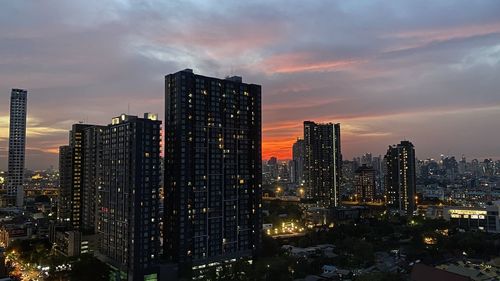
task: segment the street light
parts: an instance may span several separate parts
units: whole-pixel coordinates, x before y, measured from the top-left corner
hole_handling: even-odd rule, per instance
[[[282,191],[281,187],[277,187],[276,191],[277,195],[278,196],[280,195],[278,194]]]
[[[305,192],[303,188],[300,188],[299,191],[300,196],[303,197]]]

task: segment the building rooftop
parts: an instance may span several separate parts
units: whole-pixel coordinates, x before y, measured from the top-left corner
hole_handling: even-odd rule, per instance
[[[464,276],[454,273],[422,264],[416,264],[413,268],[411,272],[410,280],[413,281],[445,281],[443,280],[450,281],[472,281],[469,277]]]

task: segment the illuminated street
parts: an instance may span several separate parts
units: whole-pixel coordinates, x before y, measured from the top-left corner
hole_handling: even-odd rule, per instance
[[[30,281],[43,280],[43,271],[38,269],[36,265],[32,264],[25,264],[19,259],[19,255],[16,251],[12,251],[6,254],[6,263],[10,261],[14,268],[12,272],[11,271],[11,276],[20,277],[20,280],[25,281]]]

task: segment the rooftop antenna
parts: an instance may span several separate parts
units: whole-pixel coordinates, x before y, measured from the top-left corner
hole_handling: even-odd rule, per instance
[[[128,115],[130,115],[130,103],[128,103],[127,114]]]

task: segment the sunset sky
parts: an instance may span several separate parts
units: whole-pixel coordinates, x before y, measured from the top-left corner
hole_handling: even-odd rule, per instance
[[[396,1],[135,1],[27,1],[2,1],[0,11],[0,170],[7,167],[8,107],[11,88],[24,88],[29,90],[28,108],[27,168],[36,169],[57,166],[59,146],[67,142],[68,128],[79,120],[106,125],[112,117],[126,112],[129,104],[131,114],[154,112],[163,117],[164,75],[186,68],[193,68],[195,73],[211,76],[241,75],[244,82],[261,84],[263,91],[263,157],[290,158],[293,140],[302,135],[302,121],[341,122],[342,150],[345,160],[366,152],[383,154],[388,146],[406,138],[415,143],[418,158],[435,157],[442,153],[471,158],[500,158],[500,1],[439,0]]]

